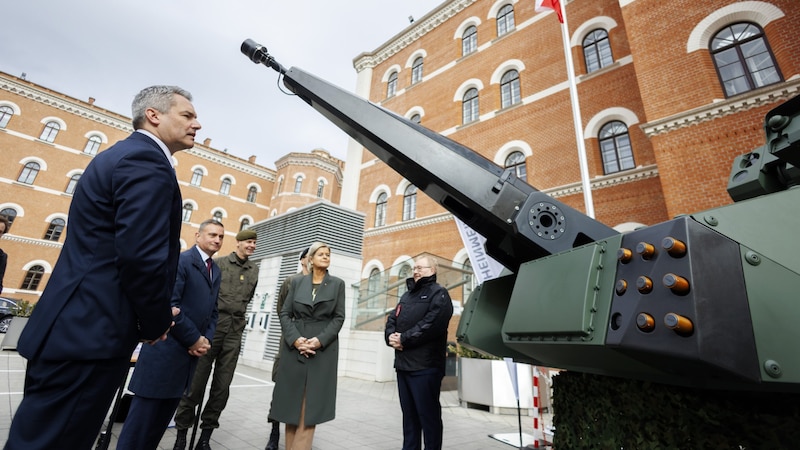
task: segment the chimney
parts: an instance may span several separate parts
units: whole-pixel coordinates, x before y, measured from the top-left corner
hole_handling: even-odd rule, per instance
[[[209,147],[210,147],[211,142],[211,138],[206,138],[205,140],[204,138],[203,145]]]
[[[248,158],[248,162],[252,164],[255,164],[256,162],[256,155],[252,155]]]
[[[89,105],[94,105],[95,101],[95,98],[91,97],[89,97],[88,101]]]

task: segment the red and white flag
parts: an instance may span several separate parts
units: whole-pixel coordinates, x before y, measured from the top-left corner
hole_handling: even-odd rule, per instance
[[[536,12],[545,12],[549,9],[555,11],[558,17],[559,22],[563,24],[564,23],[563,19],[560,5],[559,0],[536,0],[535,9]]]

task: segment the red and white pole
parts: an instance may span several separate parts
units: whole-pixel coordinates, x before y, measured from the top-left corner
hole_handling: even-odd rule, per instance
[[[540,410],[539,402],[540,398],[539,389],[539,373],[538,369],[535,365],[533,368],[533,411],[534,419],[533,417],[534,439],[533,448],[540,448],[539,443]]]

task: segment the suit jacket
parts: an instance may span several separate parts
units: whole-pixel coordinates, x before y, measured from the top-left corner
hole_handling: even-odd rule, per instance
[[[127,138],[95,156],[82,175],[72,199],[65,242],[50,279],[19,341],[18,350],[23,357],[51,360],[91,360],[129,357],[138,341],[156,339],[168,329],[172,320],[170,304],[180,250],[181,196],[174,171],[165,154],[152,138],[135,131]]]
[[[188,354],[188,350],[202,335],[212,342],[218,316],[217,301],[221,280],[220,267],[212,263],[213,278],[209,279],[207,268],[198,249],[194,246],[181,254],[175,286],[171,304],[180,308],[182,312],[174,318],[175,324],[170,331],[165,341],[152,345],[143,344],[128,388],[138,396],[150,398],[179,398],[190,385],[199,358]]]

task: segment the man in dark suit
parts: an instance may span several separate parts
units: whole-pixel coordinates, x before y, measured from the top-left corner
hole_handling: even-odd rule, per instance
[[[186,448],[188,430],[196,420],[195,408],[202,400],[209,377],[213,378],[206,403],[200,418],[201,433],[195,450],[211,450],[210,437],[214,430],[220,426],[219,418],[227,403],[242,344],[242,338],[246,322],[246,309],[255,293],[259,274],[259,267],[250,259],[256,249],[257,233],[251,229],[244,229],[235,235],[236,243],[235,251],[226,256],[216,258],[215,262],[220,266],[222,280],[217,303],[219,314],[217,326],[212,341],[212,349],[200,359],[190,388],[179,404],[175,415],[176,437],[173,449],[182,450]]]
[[[143,346],[128,388],[134,393],[128,415],[118,441],[117,450],[151,450],[156,449],[173,415],[184,392],[190,385],[199,356],[205,355],[210,348],[218,317],[217,300],[221,282],[220,269],[212,260],[212,256],[220,249],[224,235],[224,227],[218,222],[212,219],[202,222],[196,235],[196,245],[181,254],[171,305],[180,309],[180,313],[173,318],[175,323],[165,342],[155,346]]]
[[[131,354],[139,341],[153,343],[164,338],[172,323],[171,300],[180,250],[181,196],[173,166],[172,153],[193,147],[196,132],[200,127],[189,92],[175,86],[153,86],[138,93],[132,104],[134,133],[93,158],[82,175],[72,198],[65,242],[51,277],[19,341],[18,352],[28,360],[23,398],[12,421],[5,449],[90,449],[95,440],[116,391],[128,370]]]

